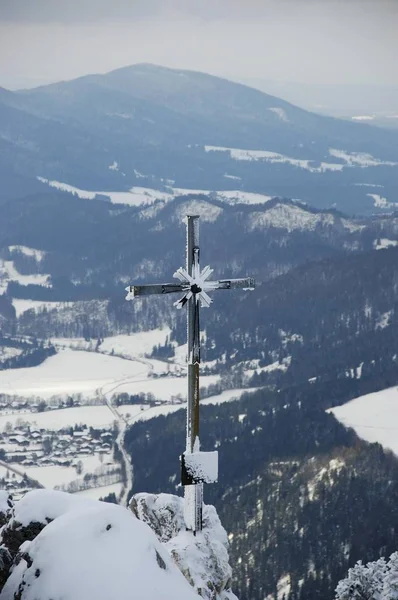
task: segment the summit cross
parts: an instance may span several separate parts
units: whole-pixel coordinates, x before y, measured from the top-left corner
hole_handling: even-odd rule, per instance
[[[215,483],[218,477],[218,452],[201,452],[199,437],[199,375],[200,353],[200,334],[199,311],[200,307],[209,307],[212,301],[208,293],[218,290],[243,289],[255,289],[255,282],[253,278],[209,280],[214,270],[207,266],[200,270],[199,227],[199,216],[187,215],[186,267],[177,269],[173,277],[179,281],[173,283],[140,285],[131,285],[126,288],[127,294],[126,299],[131,300],[139,296],[160,295],[175,293],[183,294],[174,304],[178,310],[187,307],[187,375],[188,383],[187,396],[186,449],[181,458],[181,482],[184,487],[184,516],[186,528],[195,534],[202,529],[203,483]]]

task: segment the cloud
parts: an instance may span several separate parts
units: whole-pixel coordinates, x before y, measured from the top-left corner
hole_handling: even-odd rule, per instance
[[[398,0],[106,0],[0,0],[0,86],[16,88],[76,77],[89,73],[109,71],[118,67],[139,62],[150,62],[172,67],[199,70],[234,78],[252,78],[313,83],[398,83],[396,60],[398,53]]]
[[[303,14],[307,15],[336,12],[356,15],[360,19],[363,15],[376,14],[398,14],[398,4],[397,0],[0,0],[0,21],[5,22],[40,23],[91,23],[106,20],[142,20],[173,17],[176,13],[186,17],[200,18],[206,21],[263,18],[270,18],[280,15],[290,16]]]

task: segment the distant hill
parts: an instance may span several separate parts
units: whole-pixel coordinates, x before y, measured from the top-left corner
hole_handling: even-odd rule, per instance
[[[240,84],[202,73],[177,70],[144,64],[122,68],[104,75],[91,75],[26,91],[14,92],[0,89],[0,169],[29,180],[37,187],[37,176],[86,189],[107,191],[128,190],[133,184],[162,190],[169,185],[182,188],[209,190],[242,190],[289,198],[297,198],[319,207],[336,207],[348,213],[368,213],[388,210],[397,201],[398,133],[310,113],[285,101]],[[23,193],[27,188],[18,191],[13,178],[9,177],[0,193],[0,201]]]

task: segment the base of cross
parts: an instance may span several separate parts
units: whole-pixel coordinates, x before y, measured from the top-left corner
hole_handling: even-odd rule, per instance
[[[216,483],[218,479],[218,451],[206,452],[197,451],[192,453],[186,452],[181,455],[181,482],[184,487],[184,518],[187,530],[193,531],[194,535],[202,529],[203,495],[203,483]]]

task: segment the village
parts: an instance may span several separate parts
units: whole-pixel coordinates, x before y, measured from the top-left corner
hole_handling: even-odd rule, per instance
[[[13,407],[3,401],[0,410],[0,489],[5,489],[18,497],[30,489],[45,487],[75,492],[122,483],[123,475],[115,443],[118,433],[117,422],[109,418],[109,425],[94,427],[83,423],[63,424],[65,417],[61,418],[59,429],[49,428],[40,425],[40,416],[50,411],[37,412],[37,406],[30,404],[27,409],[22,403],[13,402]]]

